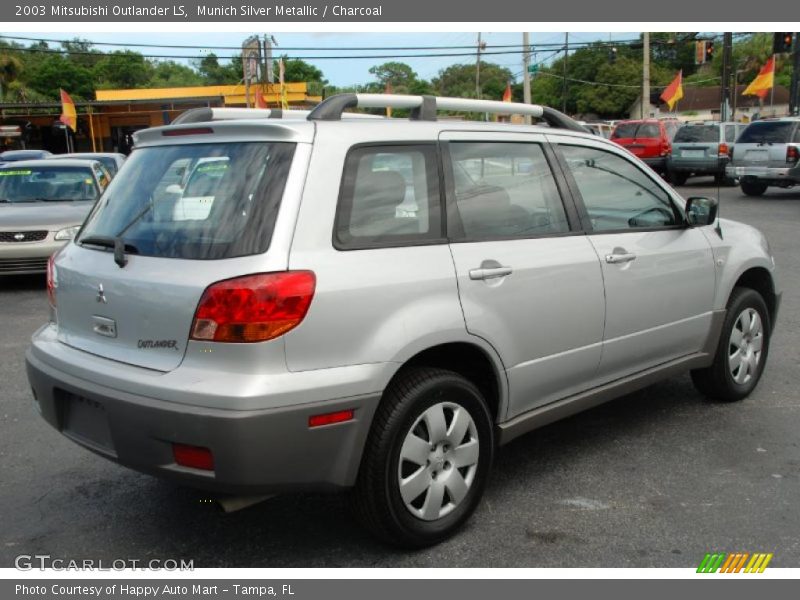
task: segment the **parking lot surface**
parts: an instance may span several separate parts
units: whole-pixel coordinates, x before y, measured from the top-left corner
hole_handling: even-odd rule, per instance
[[[738,188],[720,188],[721,215],[755,225],[767,234],[777,262],[784,296],[766,370],[757,390],[742,403],[724,404],[703,400],[686,374],[521,437],[498,451],[493,475],[479,510],[458,535],[437,547],[406,553],[379,545],[356,524],[349,510],[347,495],[303,494],[277,497],[236,513],[224,514],[206,495],[124,469],[79,447],[56,433],[35,412],[24,369],[24,354],[30,335],[48,318],[44,276],[0,278],[0,507],[0,567],[12,567],[18,554],[45,554],[69,560],[192,559],[197,567],[693,567],[710,551],[774,552],[771,566],[796,567],[800,562],[800,396],[800,190],[770,191],[762,198],[745,198]],[[680,189],[684,196],[718,194],[710,179],[696,179]]]

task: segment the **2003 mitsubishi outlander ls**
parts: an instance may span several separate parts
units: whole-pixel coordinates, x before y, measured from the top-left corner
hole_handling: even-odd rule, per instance
[[[495,447],[537,427],[686,370],[702,393],[728,402],[744,398],[754,389],[763,371],[781,295],[768,242],[752,227],[718,218],[715,199],[681,197],[635,157],[613,143],[585,133],[577,123],[548,107],[450,98],[350,94],[331,97],[309,112],[196,108],[171,125],[138,132],[135,151],[94,208],[77,237],[51,261],[48,282],[52,321],[35,333],[26,359],[29,378],[43,419],[74,441],[123,465],[208,490],[236,494],[263,494],[294,490],[353,488],[355,509],[368,528],[388,542],[411,547],[433,544],[453,533],[477,507],[486,483]],[[436,120],[437,110],[526,114],[544,121],[540,126]],[[347,114],[348,107],[389,107],[410,111],[409,120]]]

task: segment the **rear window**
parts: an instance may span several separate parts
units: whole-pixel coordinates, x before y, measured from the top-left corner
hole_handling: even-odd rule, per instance
[[[95,201],[100,194],[91,170],[87,168],[63,167],[27,167],[23,166],[0,169],[0,201],[15,203],[19,202],[80,201]]]
[[[196,144],[139,148],[130,156],[125,167],[111,183],[87,221],[79,241],[89,236],[122,237],[131,252],[149,256],[191,259],[220,259],[264,253],[268,248],[295,147],[292,143],[259,143]]]
[[[688,125],[680,128],[674,138],[674,142],[683,142],[687,143],[700,142],[705,142],[718,143],[720,137],[718,125]]]
[[[658,124],[652,123],[625,123],[617,125],[617,126],[612,137],[619,138],[660,138],[660,130]]]
[[[788,121],[763,121],[750,124],[742,133],[736,143],[789,143],[795,123]]]

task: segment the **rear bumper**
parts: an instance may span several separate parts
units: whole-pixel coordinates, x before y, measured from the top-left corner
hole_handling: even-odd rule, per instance
[[[657,172],[662,173],[666,171],[667,157],[656,157],[654,158],[639,158],[652,169]]]
[[[715,158],[711,159],[687,159],[671,157],[667,162],[668,170],[675,172],[682,172],[702,174],[724,174],[727,162],[727,160]]]
[[[772,185],[791,184],[800,183],[800,167],[778,167],[756,166],[750,166],[727,166],[726,173],[728,176],[742,179],[756,179]]]
[[[217,492],[243,494],[270,493],[308,489],[332,489],[349,487],[355,483],[364,443],[381,394],[375,393],[259,410],[230,410],[188,405],[128,392],[79,377],[50,364],[30,348],[26,355],[27,374],[41,415],[54,428],[77,443],[107,458],[139,471],[174,480],[186,485]],[[179,466],[173,458],[172,443],[186,444],[211,449],[215,470],[207,471]],[[354,410],[355,419],[347,422],[312,428],[307,425],[310,416],[349,409]]]

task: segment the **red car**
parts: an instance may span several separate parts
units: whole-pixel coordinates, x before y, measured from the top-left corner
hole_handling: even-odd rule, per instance
[[[671,153],[671,142],[681,123],[676,119],[643,119],[641,120],[631,120],[618,122],[611,135],[611,140],[623,146],[647,164],[654,170],[662,175],[666,173],[667,158]]]

